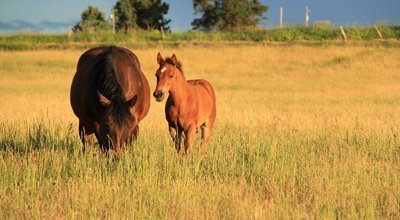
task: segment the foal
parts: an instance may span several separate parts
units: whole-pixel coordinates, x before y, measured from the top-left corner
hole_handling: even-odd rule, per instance
[[[200,149],[201,156],[205,154],[207,150],[207,144],[210,138],[212,127],[216,118],[216,102],[214,90],[210,83],[204,79],[190,80],[186,80],[182,72],[181,66],[174,53],[171,58],[164,59],[158,52],[157,59],[159,67],[156,73],[157,81],[157,85],[153,95],[156,99],[156,101],[161,102],[168,91],[169,95],[165,107],[166,118],[168,122],[169,130],[171,136],[175,144],[175,148],[181,157],[185,152],[189,155],[195,139],[197,127],[201,127],[202,141]],[[182,138],[184,138],[184,152],[181,146],[182,142]]]

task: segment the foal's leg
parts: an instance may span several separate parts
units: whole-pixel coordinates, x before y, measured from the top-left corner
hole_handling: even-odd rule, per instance
[[[200,147],[200,151],[201,155],[205,155],[207,152],[207,146],[211,136],[211,132],[214,120],[215,120],[215,118],[211,118],[211,121],[210,119],[206,120],[206,122],[201,126],[202,134],[202,142]]]
[[[200,153],[202,156],[206,154],[207,150],[207,145],[209,141],[211,134],[211,129],[209,125],[208,127],[206,123],[204,123],[201,127],[202,134],[201,135],[202,140],[200,148]]]
[[[178,131],[177,136],[178,140],[177,141],[177,150],[178,148],[177,152],[179,153],[184,151],[183,150],[182,144],[183,146],[184,133],[182,128],[178,127]]]
[[[87,144],[91,146],[93,145],[93,142],[94,130],[87,127],[83,125],[83,124],[80,120],[79,122],[79,135],[83,144],[84,151],[85,149],[86,144]]]
[[[170,125],[169,127],[169,131],[172,139],[174,143],[176,151],[179,152],[180,150],[179,140],[177,128],[176,130],[175,126],[171,125],[173,126]]]
[[[190,155],[190,152],[194,142],[196,134],[196,125],[194,124],[190,126],[189,127],[185,132],[185,150],[188,155]]]

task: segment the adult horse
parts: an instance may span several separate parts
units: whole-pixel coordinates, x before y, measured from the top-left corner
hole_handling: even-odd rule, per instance
[[[157,54],[157,60],[159,67],[156,72],[157,81],[157,85],[153,95],[156,99],[160,103],[169,91],[169,95],[165,107],[166,118],[168,122],[169,130],[171,136],[175,144],[175,148],[182,157],[184,152],[181,147],[182,137],[184,140],[185,153],[189,154],[195,139],[197,127],[201,127],[202,141],[200,149],[201,154],[204,155],[207,150],[207,145],[211,135],[212,127],[216,118],[216,102],[214,90],[210,83],[204,79],[190,80],[186,80],[181,69],[181,65],[173,53],[172,57],[164,60],[160,53]]]
[[[148,82],[145,76],[141,70],[139,61],[136,55],[128,49],[114,46],[100,47],[90,49],[80,56],[77,66],[77,70],[72,82],[70,96],[71,105],[75,114],[79,119],[79,132],[82,142],[92,144],[93,133],[97,138],[100,146],[105,150],[112,148],[117,155],[124,144],[128,141],[135,139],[138,133],[138,123],[147,115],[150,105],[150,91]]]

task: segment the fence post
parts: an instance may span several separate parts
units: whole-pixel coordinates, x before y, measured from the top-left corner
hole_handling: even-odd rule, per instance
[[[111,11],[110,17],[112,21],[112,29],[114,35],[115,33],[115,12],[114,7]]]
[[[162,39],[164,40],[165,38],[164,29],[162,25],[160,28],[160,31],[162,35]]]
[[[374,27],[381,41],[383,39],[382,35],[380,31],[376,25],[374,25]]]
[[[280,6],[280,28],[284,27],[283,26],[283,8],[284,7]]]
[[[305,24],[305,25],[308,29],[309,25],[309,8],[307,4],[305,10],[306,11]]]
[[[68,28],[68,33],[67,34],[69,42],[70,41],[72,37],[73,32],[72,28]]]
[[[340,26],[341,33],[342,35],[344,40],[347,41],[347,37],[345,32],[342,26]]]

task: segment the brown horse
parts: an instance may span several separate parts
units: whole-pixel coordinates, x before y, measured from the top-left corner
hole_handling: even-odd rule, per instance
[[[204,155],[207,150],[207,144],[210,138],[212,127],[216,118],[216,103],[215,94],[213,88],[209,82],[203,79],[193,80],[186,80],[182,72],[181,66],[174,53],[171,58],[164,59],[159,52],[156,59],[160,67],[156,70],[157,85],[153,94],[158,102],[162,101],[168,91],[169,93],[165,108],[166,118],[168,122],[169,130],[171,136],[175,144],[175,148],[182,157],[184,152],[181,147],[182,137],[184,138],[185,153],[189,154],[195,138],[197,128],[200,127],[202,132],[202,141],[200,149],[201,154]]]
[[[148,82],[145,76],[141,70],[139,61],[135,54],[125,48],[111,46],[109,47],[99,47],[90,49],[80,56],[77,67],[77,71],[73,79],[71,87],[70,98],[72,108],[75,114],[79,119],[79,132],[82,142],[92,144],[93,133],[95,134],[102,149],[107,150],[111,147],[118,157],[119,150],[126,142],[135,139],[138,133],[138,123],[147,115],[150,105],[150,91]]]

